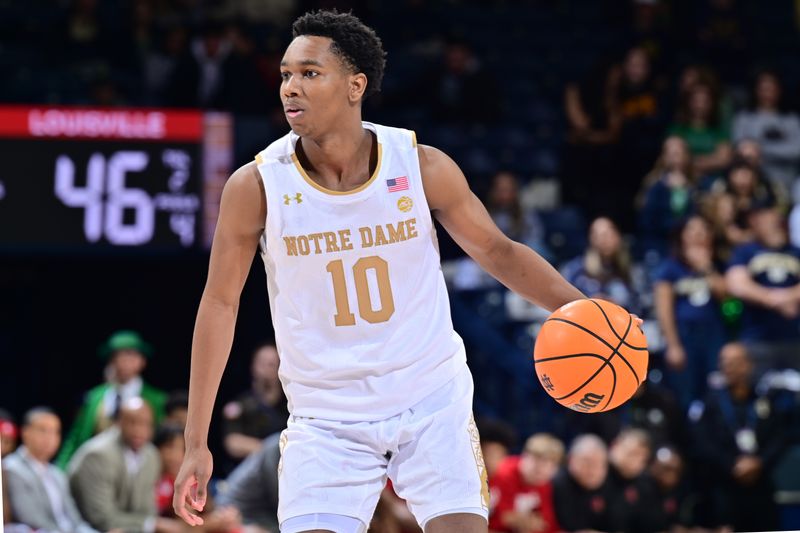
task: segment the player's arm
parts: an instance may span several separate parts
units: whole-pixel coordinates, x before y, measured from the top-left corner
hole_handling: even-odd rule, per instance
[[[241,292],[252,263],[266,219],[266,202],[255,163],[250,163],[237,170],[226,183],[222,194],[219,217],[211,250],[208,276],[197,314],[192,346],[188,417],[185,433],[186,445],[186,457],[176,480],[173,504],[176,514],[192,526],[204,523],[197,514],[205,505],[207,483],[211,475],[212,461],[207,446],[208,430],[217,391],[231,348]]]
[[[495,224],[482,203],[471,191],[461,170],[446,154],[432,147],[419,145],[418,149],[424,189],[428,203],[434,215],[458,244],[485,270],[507,287],[535,304],[552,311],[566,303],[586,297],[566,281],[553,266],[527,246],[513,241],[503,234]]]

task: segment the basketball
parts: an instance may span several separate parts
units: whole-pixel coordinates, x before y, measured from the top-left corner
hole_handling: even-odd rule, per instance
[[[599,299],[583,299],[568,303],[552,313],[545,322],[536,340],[534,351],[534,361],[536,373],[540,382],[549,395],[562,405],[579,412],[596,413],[614,409],[629,399],[646,378],[648,363],[647,341],[644,334],[627,311],[618,305]]]

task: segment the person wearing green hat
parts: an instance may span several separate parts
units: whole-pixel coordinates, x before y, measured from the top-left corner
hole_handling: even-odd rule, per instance
[[[98,350],[100,357],[107,361],[106,373],[107,381],[89,390],[56,460],[56,464],[64,469],[79,446],[96,434],[106,429],[112,424],[121,404],[128,398],[140,397],[151,406],[157,423],[163,418],[168,394],[143,382],[141,375],[153,351],[152,346],[143,339],[139,333],[129,330],[122,330],[114,333]]]

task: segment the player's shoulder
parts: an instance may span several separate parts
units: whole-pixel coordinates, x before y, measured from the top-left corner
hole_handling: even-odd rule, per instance
[[[290,163],[295,150],[294,133],[290,132],[275,140],[262,150],[255,155],[255,165],[259,166],[267,164],[286,164]]]
[[[368,122],[363,122],[364,127],[371,129],[375,132],[381,145],[386,149],[387,146],[399,151],[411,151],[417,148],[417,144],[416,133],[412,130],[399,127],[389,126]]]

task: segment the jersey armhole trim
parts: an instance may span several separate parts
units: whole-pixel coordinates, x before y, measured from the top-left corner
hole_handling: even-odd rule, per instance
[[[411,129],[412,143],[412,147],[415,148],[417,147],[417,141],[416,132],[412,130]]]

